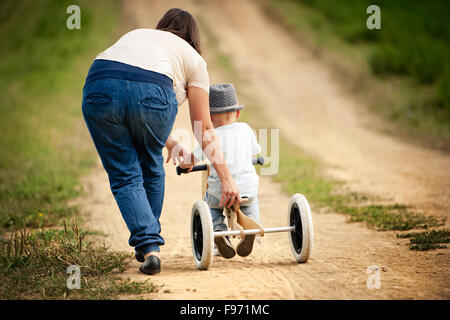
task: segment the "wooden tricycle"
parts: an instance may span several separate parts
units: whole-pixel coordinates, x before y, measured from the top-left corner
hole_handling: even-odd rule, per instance
[[[293,255],[296,261],[300,263],[305,263],[311,255],[313,246],[313,222],[310,207],[305,196],[299,193],[295,193],[290,199],[287,212],[287,226],[278,227],[264,228],[253,220],[243,214],[238,205],[228,208],[224,208],[224,213],[228,220],[228,231],[213,231],[213,224],[210,209],[205,201],[201,200],[195,202],[192,208],[191,219],[191,239],[194,261],[198,269],[203,270],[207,269],[212,265],[214,256],[214,238],[228,236],[243,238],[247,235],[256,235],[263,236],[268,233],[287,232]],[[207,190],[207,179],[209,175],[209,164],[200,164],[192,167],[190,172],[203,171],[202,186],[202,200]],[[264,160],[263,156],[253,160],[253,165],[264,165]],[[178,166],[176,169],[178,176],[189,171]],[[247,201],[246,197],[242,197],[242,202]]]

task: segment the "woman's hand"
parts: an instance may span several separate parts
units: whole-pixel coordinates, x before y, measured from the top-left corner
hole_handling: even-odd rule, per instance
[[[183,169],[188,169],[188,172],[190,172],[195,163],[194,160],[193,162],[194,157],[191,152],[186,154],[183,154],[182,158],[181,156],[181,162],[179,162],[179,166]]]
[[[235,204],[239,204],[240,202],[240,197],[239,190],[235,182],[232,177],[228,178],[221,179],[221,184],[222,196],[219,204],[222,206],[230,208],[231,207]]]
[[[168,151],[168,156],[165,163],[167,163],[172,159],[174,165],[178,164],[181,168],[186,169],[190,172],[195,163],[195,158],[192,153],[187,151],[175,140],[171,137],[169,137],[166,143],[166,147]]]
[[[168,151],[168,155],[166,160],[166,164],[167,163],[172,159],[173,164],[176,165],[183,162],[183,158],[188,155],[190,159],[190,153],[185,150],[177,141],[170,136],[169,137],[166,142],[166,147]]]

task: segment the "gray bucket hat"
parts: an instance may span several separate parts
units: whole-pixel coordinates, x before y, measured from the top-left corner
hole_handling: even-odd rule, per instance
[[[240,110],[244,108],[244,105],[238,103],[236,91],[233,85],[229,83],[223,84],[214,84],[210,86],[209,94],[210,114],[231,112]]]

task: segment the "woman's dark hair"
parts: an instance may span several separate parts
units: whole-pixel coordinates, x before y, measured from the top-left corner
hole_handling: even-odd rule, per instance
[[[198,27],[196,22],[192,15],[188,12],[177,8],[174,8],[167,11],[157,24],[156,29],[170,32],[180,37],[186,41],[201,55],[200,42],[200,35]]]

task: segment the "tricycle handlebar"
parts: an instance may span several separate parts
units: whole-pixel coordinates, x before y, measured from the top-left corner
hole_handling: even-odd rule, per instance
[[[189,172],[200,171],[206,171],[208,167],[208,165],[206,164],[203,164],[199,165],[193,166],[191,171],[189,171]],[[264,160],[263,156],[261,156],[256,159],[253,159],[252,162],[253,165],[262,165],[264,164]],[[184,169],[179,166],[177,166],[176,169],[177,175],[181,175],[183,173],[188,173],[188,171],[188,169]]]

